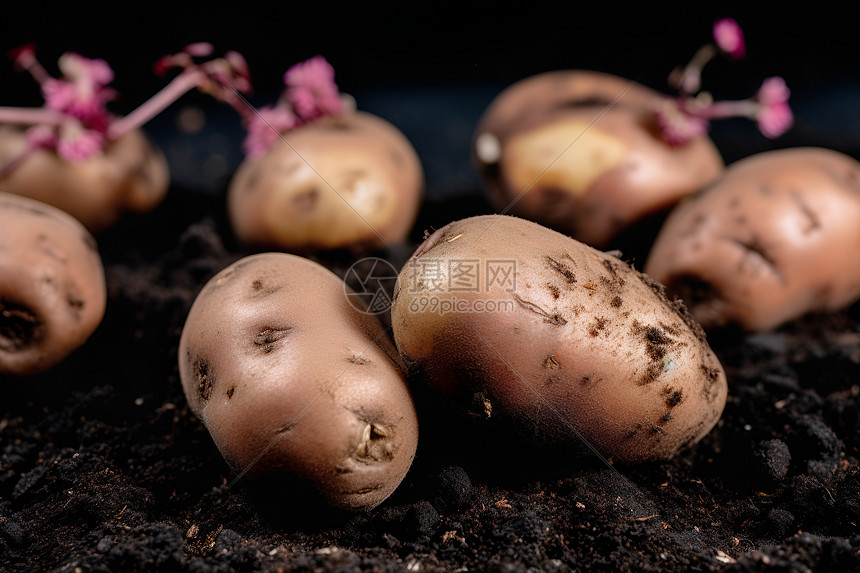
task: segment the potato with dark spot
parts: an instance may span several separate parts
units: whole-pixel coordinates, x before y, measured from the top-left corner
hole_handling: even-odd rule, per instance
[[[698,190],[716,178],[724,168],[723,158],[707,136],[697,136],[681,146],[671,145],[662,139],[655,113],[670,102],[669,98],[647,87],[610,74],[581,70],[560,70],[529,77],[506,88],[489,104],[473,135],[473,160],[484,181],[490,199],[497,211],[523,217],[569,235],[592,246],[603,249],[632,225],[646,218],[669,210],[678,200]]]
[[[169,175],[167,162],[162,152],[153,145],[140,129],[133,130],[107,145],[103,151],[79,162],[68,161],[52,149],[42,149],[29,153],[21,162],[0,178],[0,191],[26,196],[57,207],[77,218],[93,233],[98,233],[116,225],[125,213],[148,213],[164,201],[169,185]],[[4,166],[23,154],[28,145],[25,131],[17,126],[0,125],[0,166]]]
[[[101,323],[106,309],[106,288],[103,264],[94,237],[75,218],[52,206],[26,197],[8,193],[0,193],[0,375],[28,376],[46,371],[58,364],[86,342]]]
[[[396,344],[408,366],[423,374],[431,388],[469,404],[479,395],[493,416],[503,415],[535,438],[535,444],[580,446],[589,445],[605,456],[621,462],[639,462],[668,458],[705,436],[718,421],[726,401],[727,384],[723,368],[708,344],[702,330],[677,303],[666,298],[662,287],[620,260],[536,223],[510,216],[488,215],[453,222],[430,235],[405,265],[398,279],[392,311],[392,325]]]
[[[703,192],[684,201],[667,218],[646,261],[644,271],[684,301],[694,317],[708,330],[731,325],[752,332],[769,330],[808,313],[844,309],[860,297],[860,161],[826,148],[803,147],[761,152],[731,164],[723,177]]]
[[[424,188],[423,170],[417,154],[408,139],[393,125],[378,116],[365,112],[350,110],[342,114],[323,117],[283,134],[262,157],[246,159],[239,167],[228,189],[228,210],[233,231],[240,242],[253,248],[278,250],[301,254],[338,249],[360,252],[393,246],[402,242],[411,230],[417,215]]]
[[[260,253],[243,258],[219,272],[203,288],[191,306],[179,343],[179,370],[184,391],[192,411],[204,422],[221,453],[235,472],[253,478],[288,476],[311,486],[332,506],[352,510],[370,509],[392,494],[409,470],[417,448],[417,417],[398,354],[377,318],[352,305],[339,278],[321,265],[301,257],[284,253]]]

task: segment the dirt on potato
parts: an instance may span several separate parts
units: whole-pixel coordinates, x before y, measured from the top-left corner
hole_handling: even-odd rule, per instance
[[[201,422],[190,413],[178,379],[176,350],[185,315],[199,288],[220,269],[246,254],[232,242],[219,199],[174,187],[164,205],[151,214],[132,219],[99,239],[108,279],[109,302],[105,320],[90,342],[53,371],[27,379],[2,378],[4,392],[0,415],[0,570],[6,572],[59,571],[466,571],[721,571],[850,570],[860,568],[860,402],[860,312],[856,306],[843,313],[809,316],[771,333],[745,337],[729,330],[708,335],[728,374],[730,396],[720,423],[698,445],[665,463],[615,467],[597,459],[532,459],[516,446],[516,436],[490,432],[476,415],[432,414],[445,406],[418,391],[422,437],[414,467],[395,494],[371,513],[349,514],[316,510],[290,485],[255,490],[228,469]],[[412,247],[439,218],[490,212],[486,204],[478,200],[427,204],[412,239]],[[639,335],[657,356],[671,333],[645,327]],[[333,253],[317,259],[341,274],[353,263],[349,256]],[[667,408],[684,398],[667,394]],[[377,254],[402,261],[402,252]],[[542,358],[552,371],[552,356]]]

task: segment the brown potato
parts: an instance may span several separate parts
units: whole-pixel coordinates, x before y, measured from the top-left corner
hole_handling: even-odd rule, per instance
[[[57,208],[29,198],[7,193],[0,193],[0,374],[28,376],[49,370],[86,342],[102,321],[106,307],[106,288],[103,264],[94,238],[77,220]]]
[[[66,160],[52,150],[39,150],[32,153],[0,181],[0,191],[26,196],[57,207],[78,219],[93,233],[98,233],[115,225],[125,212],[145,213],[152,210],[163,201],[169,186],[169,178],[167,162],[162,152],[152,145],[140,130],[133,130],[105,147],[103,152],[77,163]],[[18,157],[27,147],[25,131],[17,127],[0,125],[0,167]]]
[[[514,217],[487,215],[453,222],[432,234],[405,265],[398,280],[391,314],[395,342],[408,365],[423,373],[432,388],[470,403],[479,395],[489,413],[513,419],[526,430],[536,432],[537,443],[581,445],[580,436],[605,456],[621,462],[637,462],[667,458],[703,437],[718,421],[726,400],[727,384],[723,368],[707,343],[703,332],[679,306],[666,298],[661,287],[620,260],[536,223]]]
[[[239,241],[248,246],[305,254],[326,250],[347,249],[358,252],[397,245],[406,238],[415,221],[423,192],[423,170],[416,152],[404,135],[386,120],[366,112],[351,111],[342,115],[324,117],[283,134],[284,141],[278,141],[260,159],[246,159],[235,174],[228,191],[228,209],[233,230]]]
[[[697,191],[716,178],[724,169],[723,158],[707,136],[699,136],[680,146],[672,146],[661,139],[654,112],[669,101],[667,97],[642,85],[609,74],[580,70],[546,72],[517,82],[496,97],[481,118],[473,138],[473,160],[484,181],[491,202],[498,212],[520,216],[554,229],[597,248],[603,248],[638,221],[669,210],[680,198]]]
[[[264,253],[249,256],[232,264],[211,279],[194,301],[180,338],[179,367],[183,388],[191,408],[203,421],[230,467],[252,478],[291,474],[310,484],[333,506],[348,509],[370,509],[385,500],[403,480],[417,451],[417,417],[397,352],[377,318],[354,307],[348,300],[343,282],[333,273],[315,262],[287,253]]]
[[[703,192],[682,202],[667,218],[646,261],[644,271],[683,299],[692,314],[707,330],[734,324],[748,331],[766,331],[809,312],[838,310],[851,304],[860,297],[860,229],[860,162],[849,156],[824,148],[805,147],[768,151],[749,156],[730,165],[724,176]]]

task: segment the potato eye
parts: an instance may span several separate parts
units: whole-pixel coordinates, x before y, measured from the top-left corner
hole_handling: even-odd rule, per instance
[[[28,346],[41,337],[41,322],[29,308],[13,303],[0,301],[0,349],[10,351],[19,350]]]
[[[286,337],[292,329],[292,327],[276,328],[278,327],[262,327],[254,338],[253,342],[254,346],[261,350],[263,353],[268,354],[274,350],[278,342]]]

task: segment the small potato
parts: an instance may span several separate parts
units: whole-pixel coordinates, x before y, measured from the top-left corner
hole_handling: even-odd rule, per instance
[[[29,198],[9,193],[0,193],[0,375],[28,376],[49,370],[86,342],[101,323],[106,309],[106,288],[103,264],[94,238],[77,220],[57,208]]]
[[[723,368],[707,343],[703,332],[679,306],[666,298],[661,287],[620,260],[536,223],[514,217],[487,215],[453,222],[432,234],[405,265],[398,279],[392,311],[392,326],[397,347],[410,367],[422,372],[431,388],[473,404],[478,395],[492,416],[503,415],[536,435],[537,443],[580,445],[580,437],[606,456],[625,463],[669,458],[708,433],[721,415],[727,395],[727,384]]]
[[[483,179],[492,204],[500,212],[520,216],[564,233],[597,248],[603,248],[638,221],[669,210],[680,198],[697,191],[716,178],[724,169],[723,158],[707,136],[699,136],[680,146],[671,146],[661,138],[654,112],[670,102],[667,97],[646,87],[609,74],[580,70],[565,70],[540,74],[517,82],[496,97],[481,118],[473,138],[473,160]]]
[[[692,314],[707,330],[733,324],[747,331],[767,331],[810,312],[839,310],[860,299],[860,180],[860,162],[851,157],[825,148],[802,147],[762,152],[731,164],[723,177],[704,191],[682,202],[667,218],[646,261],[644,271],[684,301]]]
[[[375,115],[359,111],[350,111],[341,115],[324,117],[285,133],[283,141],[278,141],[259,159],[246,159],[239,167],[228,189],[228,210],[232,227],[239,241],[248,246],[305,254],[326,250],[343,249],[359,252],[392,246],[402,242],[411,230],[417,215],[423,193],[423,170],[416,152],[405,136],[390,123]]]
[[[140,130],[133,130],[105,147],[103,152],[77,163],[65,159],[52,150],[39,150],[30,154],[5,177],[0,178],[0,191],[29,197],[57,207],[78,219],[93,233],[98,233],[115,225],[126,212],[142,213],[149,212],[160,204],[166,195],[169,184],[168,166],[163,153],[151,144]],[[27,146],[25,132],[17,127],[0,125],[0,167],[20,156]]]
[[[247,256],[224,269],[206,284],[193,303],[180,338],[179,367],[184,393],[193,412],[202,420],[230,467],[252,478],[292,475],[315,488],[332,506],[347,509],[370,509],[385,500],[400,484],[411,465],[417,446],[417,417],[397,352],[376,317],[351,306],[341,279],[318,263],[287,253],[264,253]]]

